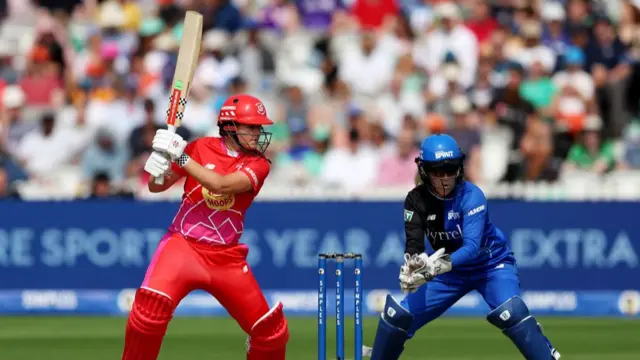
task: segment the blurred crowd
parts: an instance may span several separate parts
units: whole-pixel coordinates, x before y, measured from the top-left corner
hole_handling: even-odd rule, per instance
[[[154,132],[163,125],[185,10],[196,10],[205,16],[202,50],[180,135],[191,140],[203,136],[217,136],[216,118],[220,105],[229,94],[248,93],[262,98],[274,124],[272,143],[267,154],[274,166],[266,187],[326,188],[352,190],[412,186],[419,142],[429,133],[451,133],[467,154],[466,178],[481,184],[540,181],[553,182],[572,172],[604,175],[623,170],[640,170],[640,0],[187,0],[1,0],[0,31],[0,198],[144,197],[147,177],[143,170]]]

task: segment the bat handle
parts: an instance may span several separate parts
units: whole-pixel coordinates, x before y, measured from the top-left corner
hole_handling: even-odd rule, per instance
[[[159,177],[155,178],[155,184],[159,185],[163,185],[164,183],[164,176]],[[175,126],[169,125],[168,126],[168,130],[171,132],[175,133],[177,129]]]

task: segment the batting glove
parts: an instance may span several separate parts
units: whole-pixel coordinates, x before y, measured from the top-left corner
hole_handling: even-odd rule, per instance
[[[159,129],[156,133],[153,140],[152,145],[153,150],[168,155],[171,159],[173,161],[177,160],[183,153],[187,143],[181,136],[166,129]]]
[[[146,162],[144,168],[145,171],[155,178],[162,177],[169,173],[171,167],[170,162],[162,153],[154,151],[149,157]]]

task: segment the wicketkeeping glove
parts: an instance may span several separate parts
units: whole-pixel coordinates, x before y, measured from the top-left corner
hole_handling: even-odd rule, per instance
[[[420,273],[416,273],[415,270],[419,268],[419,264],[417,261],[417,255],[404,254],[405,264],[401,266],[400,271],[399,279],[400,285],[401,290],[405,293],[411,293],[415,292],[418,288],[426,282],[424,275]]]
[[[434,253],[430,256],[428,256],[424,253],[418,255],[419,263],[425,265],[414,271],[417,273],[423,274],[429,281],[438,275],[443,274],[452,270],[452,265],[449,254],[445,254],[445,249],[441,248]]]
[[[404,293],[413,293],[421,286],[430,281],[438,275],[451,271],[452,267],[449,255],[444,253],[446,249],[442,248],[430,256],[425,253],[411,256],[405,253],[405,263],[401,268],[399,279],[401,288]]]

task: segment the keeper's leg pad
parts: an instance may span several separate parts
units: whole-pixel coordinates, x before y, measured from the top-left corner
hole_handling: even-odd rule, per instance
[[[146,288],[139,288],[136,293],[132,309],[129,315],[128,322],[126,328],[125,343],[122,360],[156,360],[160,351],[163,339],[175,308],[174,302],[165,294]]]
[[[488,314],[487,319],[490,323],[502,330],[505,335],[511,339],[518,349],[527,360],[549,360],[559,358],[559,353],[553,348],[548,340],[543,334],[541,329],[535,318],[530,313],[524,301],[518,296],[514,296]]]
[[[284,360],[286,352],[286,345],[289,339],[289,334],[287,321],[284,315],[282,303],[279,302],[254,324],[247,340],[247,360]]]
[[[387,295],[384,309],[380,318],[375,338],[371,355],[371,360],[395,360],[399,358],[404,349],[404,344],[408,338],[408,331],[413,321],[413,315],[399,304],[391,295]]]

